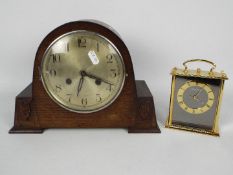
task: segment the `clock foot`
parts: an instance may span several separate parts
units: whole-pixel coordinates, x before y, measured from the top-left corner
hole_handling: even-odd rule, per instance
[[[15,118],[14,125],[9,131],[10,134],[14,134],[29,133],[27,134],[34,133],[43,133],[44,129],[39,128],[39,126],[34,126],[35,120],[35,116],[34,119],[31,115],[31,110],[32,92],[32,84],[29,84],[16,98]]]
[[[153,97],[145,81],[139,80],[136,81],[137,97],[137,113],[135,121],[135,124],[128,129],[128,132],[131,133],[160,133],[160,130],[156,120],[156,117],[154,104]]]
[[[140,128],[129,128],[128,131],[128,133],[161,133],[160,129],[158,128],[151,128],[147,129],[149,128],[144,129]]]
[[[18,134],[16,133],[21,134],[23,133],[28,134],[26,133],[30,134],[33,133],[38,134],[43,133],[44,129],[38,129],[32,128],[34,129],[26,128],[22,128],[12,127],[9,131],[10,134]]]

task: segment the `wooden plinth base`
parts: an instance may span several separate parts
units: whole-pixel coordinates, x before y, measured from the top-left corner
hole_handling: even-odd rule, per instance
[[[150,91],[145,82],[146,81],[136,81],[137,97],[136,117],[134,121],[133,125],[128,126],[128,132],[131,133],[160,133],[160,130],[157,123],[154,105],[153,97]],[[31,84],[23,90],[16,98],[15,119],[14,123],[14,127],[9,131],[10,134],[23,133],[43,133],[44,129],[40,124],[39,119],[37,118],[32,119],[31,114],[31,103],[33,98],[32,97],[32,86]],[[51,122],[51,127],[45,127],[48,128],[54,128],[52,123]]]

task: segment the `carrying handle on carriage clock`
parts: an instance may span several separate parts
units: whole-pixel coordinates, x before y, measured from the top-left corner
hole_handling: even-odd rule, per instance
[[[212,65],[211,70],[210,68],[210,72],[214,72],[212,71],[216,68],[216,64],[208,60],[204,59],[189,59],[191,60],[186,60],[188,61],[183,62],[183,66],[185,67],[185,71],[189,70],[188,69],[187,63],[196,62],[204,62]]]

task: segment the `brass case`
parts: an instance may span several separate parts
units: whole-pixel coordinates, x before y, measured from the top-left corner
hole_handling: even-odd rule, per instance
[[[207,60],[199,59],[193,59],[185,62],[183,64],[185,68],[183,69],[173,68],[171,72],[172,77],[171,94],[170,98],[169,115],[166,121],[165,127],[167,128],[171,128],[181,130],[189,131],[197,133],[206,134],[208,135],[219,136],[219,120],[220,108],[222,100],[223,93],[224,83],[228,78],[226,74],[222,71],[221,73],[213,71],[216,67],[214,63]],[[176,93],[175,95],[176,81],[177,77],[188,78],[192,77],[195,78],[203,79],[203,81],[210,79],[220,80],[220,84],[218,97],[214,100],[217,100],[216,110],[214,116],[214,121],[211,129],[203,127],[200,125],[199,127],[195,126],[195,127],[189,124],[178,124],[173,121],[174,101],[175,103]],[[199,67],[195,70],[188,69],[186,65],[186,64],[190,62],[206,62],[211,64],[214,66],[209,70],[211,71],[202,71]]]

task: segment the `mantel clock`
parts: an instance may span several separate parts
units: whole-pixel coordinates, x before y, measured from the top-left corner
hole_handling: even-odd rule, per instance
[[[133,67],[128,49],[118,34],[109,26],[101,22],[92,20],[84,20],[82,21],[70,22],[59,27],[50,32],[41,43],[37,51],[34,64],[33,79],[32,83],[21,93],[16,97],[16,101],[14,127],[10,131],[10,133],[41,133],[44,129],[53,128],[128,128],[129,132],[160,132],[156,120],[153,98],[145,82],[146,81],[135,81],[134,76]]]

